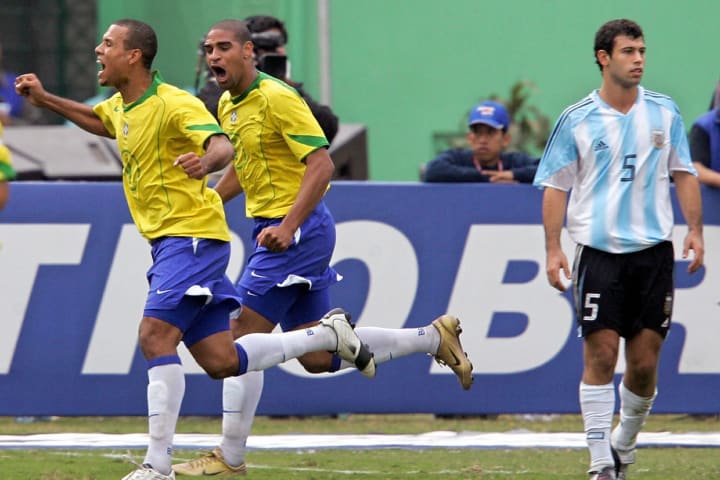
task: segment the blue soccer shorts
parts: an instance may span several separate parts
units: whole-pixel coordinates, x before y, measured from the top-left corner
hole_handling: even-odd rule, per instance
[[[292,330],[300,325],[318,320],[330,309],[329,287],[343,278],[330,265],[336,239],[334,219],[322,201],[321,201],[298,230],[289,248],[282,252],[275,253],[255,244],[255,249],[250,256],[246,267],[237,284],[244,305],[255,311],[273,323],[280,324],[284,331]],[[253,239],[266,227],[280,224],[282,218],[274,219],[256,218],[253,233]]]
[[[149,288],[144,315],[161,319],[178,327],[184,333],[183,340],[188,347],[200,340],[217,332],[229,329],[229,313],[241,307],[240,298],[234,286],[225,273],[230,258],[230,243],[217,240],[192,238],[188,237],[163,237],[152,241],[152,254],[153,264],[147,273]]]

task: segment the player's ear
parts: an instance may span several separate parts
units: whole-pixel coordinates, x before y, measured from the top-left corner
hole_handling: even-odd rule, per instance
[[[142,62],[142,51],[139,49],[133,49],[128,52],[128,63],[133,64],[138,62]]]
[[[254,45],[251,41],[247,41],[242,45],[243,53],[243,57],[245,58],[249,58],[253,56],[254,52]]]
[[[603,50],[599,50],[596,54],[596,56],[598,63],[604,67],[608,65],[611,58],[610,54],[607,51]]]

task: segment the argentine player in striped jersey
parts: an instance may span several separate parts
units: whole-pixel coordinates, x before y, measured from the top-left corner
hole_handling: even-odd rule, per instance
[[[150,243],[153,263],[147,274],[149,289],[139,333],[140,347],[147,361],[149,383],[147,387],[149,444],[143,464],[122,480],[168,480],[176,478],[171,466],[173,436],[186,384],[176,347],[182,339],[197,362],[214,378],[240,375],[274,366],[289,359],[315,351],[335,351],[346,361],[352,362],[363,352],[366,357],[371,357],[344,316],[331,317],[305,331],[247,336],[234,343],[229,328],[229,314],[241,306],[234,284],[225,275],[230,253],[230,236],[220,195],[207,187],[206,173],[226,166],[234,156],[233,146],[201,101],[189,93],[163,82],[158,73],[150,70],[157,48],[156,34],[148,24],[125,18],[112,24],[95,51],[101,67],[98,77],[100,85],[115,87],[119,92],[94,108],[48,93],[34,74],[21,75],[16,82],[16,90],[35,105],[51,109],[93,133],[116,139],[123,163],[123,186],[131,214],[139,231]]]
[[[674,258],[671,240],[673,220],[669,186],[672,178],[689,229],[681,250],[683,258],[694,252],[687,271],[696,272],[703,264],[702,212],[699,185],[690,157],[683,123],[675,103],[668,97],[640,87],[646,51],[642,29],[634,22],[624,19],[607,22],[596,32],[594,52],[602,74],[602,86],[562,113],[549,139],[533,183],[544,188],[543,209],[547,260],[546,271],[550,285],[562,291],[566,288],[559,271],[572,280],[577,319],[584,342],[584,369],[579,394],[590,458],[590,475],[593,480],[625,479],[628,464],[634,463],[637,435],[656,397],[657,369],[660,351],[671,322]],[[620,385],[620,424],[611,432],[615,400],[613,376],[618,356],[620,336],[625,338],[626,369]],[[572,276],[559,241],[565,213],[568,233],[577,246]]]
[[[253,219],[255,247],[237,284],[244,305],[239,317],[231,322],[235,338],[255,332],[271,332],[278,324],[283,331],[294,331],[314,325],[331,307],[328,287],[340,279],[330,264],[335,244],[335,222],[323,200],[335,167],[326,149],[328,144],[317,121],[298,92],[283,82],[256,69],[253,57],[253,46],[246,22],[225,19],[213,25],[206,36],[204,44],[208,66],[225,92],[219,100],[218,113],[223,128],[229,135],[237,150],[234,168],[227,171],[215,187],[225,202],[244,192],[246,201],[246,215]],[[245,473],[245,447],[263,385],[262,372],[225,379],[223,395],[223,435],[220,446],[205,456],[173,467],[176,473],[191,476],[221,476]],[[414,353],[430,354],[453,369],[463,388],[469,389],[472,383],[472,366],[462,349],[459,322],[454,316],[443,315],[424,327],[401,329],[358,327],[355,332],[374,354],[374,362],[379,363]],[[368,376],[374,375],[374,363],[371,370],[327,352],[317,352],[298,359],[311,374],[356,367]],[[294,392],[288,392],[288,401],[292,401]]]

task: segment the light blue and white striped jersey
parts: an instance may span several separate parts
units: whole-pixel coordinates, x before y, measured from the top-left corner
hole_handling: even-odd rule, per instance
[[[541,159],[534,182],[537,187],[550,187],[566,191],[571,190],[567,210],[567,229],[572,239],[577,243],[612,253],[627,253],[644,249],[672,238],[673,216],[669,187],[671,171],[681,170],[698,175],[692,164],[683,122],[677,107],[671,98],[639,87],[637,100],[627,115],[616,111],[601,99],[597,90],[564,111],[557,121]]]

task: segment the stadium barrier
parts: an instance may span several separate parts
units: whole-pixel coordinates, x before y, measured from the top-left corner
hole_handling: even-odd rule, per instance
[[[526,185],[493,185],[336,182],[326,197],[336,219],[338,238],[333,264],[346,278],[332,289],[334,303],[349,310],[359,325],[394,328],[423,326],[445,311],[457,315],[463,323],[463,343],[475,367],[475,385],[464,392],[449,369],[436,364],[430,356],[416,354],[379,365],[377,378],[369,380],[352,371],[318,375],[305,374],[295,360],[267,371],[260,415],[308,415],[350,412],[369,413],[429,412],[440,414],[533,413],[577,413],[577,391],[581,370],[581,341],[577,338],[570,294],[560,294],[547,284],[544,271],[544,245],[541,221],[541,191]],[[0,214],[0,299],[3,334],[0,338],[0,415],[146,415],[146,366],[137,347],[137,327],[147,290],[144,274],[150,263],[149,247],[132,224],[119,183],[14,182],[9,207]],[[686,228],[679,225],[674,234],[677,260],[674,324],[663,352],[656,412],[716,413],[720,359],[715,350],[720,328],[715,273],[720,272],[720,256],[717,252],[720,216],[712,206],[720,203],[719,191],[704,188],[706,267],[696,275],[687,275],[680,251]],[[209,379],[182,348],[183,363],[188,375],[182,414],[215,415],[221,412],[221,382]],[[226,206],[232,237],[233,256],[227,274],[236,280],[250,248],[251,221],[244,217],[244,201],[238,198]],[[569,239],[563,239],[569,259],[574,251]],[[683,223],[674,198],[677,223]]]

